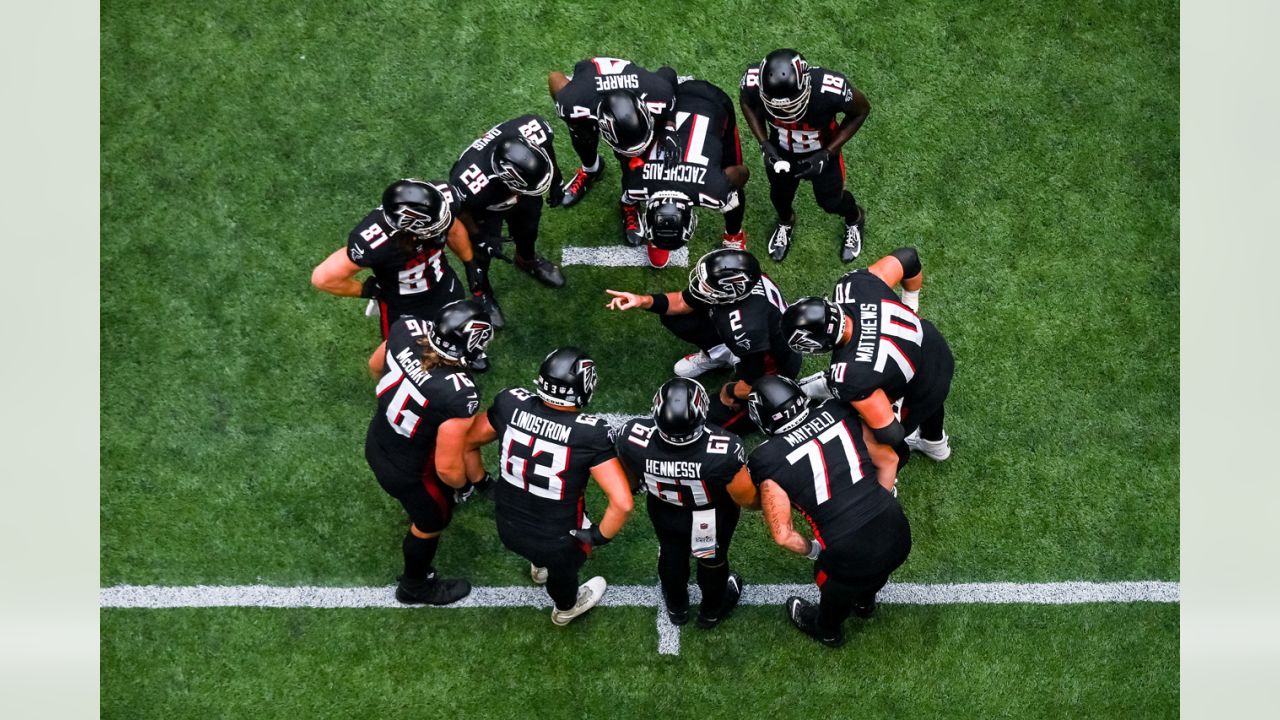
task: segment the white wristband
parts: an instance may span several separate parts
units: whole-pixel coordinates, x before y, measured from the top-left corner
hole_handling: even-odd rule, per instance
[[[810,549],[806,556],[809,560],[816,560],[821,552],[821,545],[815,540],[810,540]]]

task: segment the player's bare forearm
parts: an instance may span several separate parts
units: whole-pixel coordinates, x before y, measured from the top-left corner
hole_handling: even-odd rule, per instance
[[[322,262],[314,268],[311,277],[311,284],[318,289],[333,295],[345,297],[361,297],[363,284],[353,277],[363,268],[350,261],[345,247],[336,250]]]
[[[437,475],[441,481],[452,488],[459,489],[465,487],[468,481],[468,475],[464,456],[468,453],[464,449],[467,433],[471,423],[471,418],[453,418],[442,423],[437,431],[434,461]]]
[[[764,144],[767,140],[767,135],[762,118],[750,107],[743,97],[744,93],[740,93],[740,100],[739,104],[745,121],[752,134],[758,143]]]
[[[553,100],[561,90],[569,83],[569,79],[563,72],[557,71],[553,71],[548,74],[548,91]]]
[[[838,154],[845,143],[857,133],[868,117],[871,109],[870,103],[862,92],[854,88],[852,101],[844,108],[845,116],[831,141],[826,148],[833,155]]]
[[[743,508],[753,510],[761,510],[760,493],[752,482],[750,475],[745,464],[738,471],[727,487],[728,492],[736,504]]]
[[[478,452],[478,448],[497,439],[497,434],[488,419],[487,414],[482,412],[474,416],[466,435],[465,444],[465,452]]]
[[[887,490],[892,492],[896,480],[899,457],[897,452],[891,447],[877,441],[869,427],[863,424],[862,428],[864,441],[867,447],[877,474],[877,481]]]
[[[744,165],[736,165],[725,168],[724,172],[729,181],[730,185],[735,188],[743,188],[747,183],[750,176],[749,169]]]
[[[485,476],[485,471],[481,454],[478,449],[468,449],[464,455],[464,460],[467,480],[471,483],[479,482]]]
[[[609,504],[599,524],[600,532],[608,538],[614,538],[626,522],[633,508],[633,498],[628,480],[620,462],[614,458],[591,469],[592,476],[605,493]]]
[[[761,500],[765,521],[773,538],[777,544],[786,549],[801,555],[808,554],[810,547],[809,541],[795,531],[792,522],[790,501],[786,493],[773,480],[765,480],[760,487]]]
[[[613,297],[606,305],[608,309],[622,311],[633,309],[649,309],[653,307],[656,300],[654,295],[645,295],[606,289],[606,293]],[[660,296],[666,301],[666,309],[660,313],[666,315],[681,314],[686,314],[693,311],[685,302],[681,292],[670,292]]]
[[[447,245],[459,260],[466,262],[472,261],[474,256],[470,235],[464,223],[455,219],[448,232]]]

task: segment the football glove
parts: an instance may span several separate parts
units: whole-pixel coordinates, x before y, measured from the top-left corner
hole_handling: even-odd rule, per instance
[[[604,536],[599,529],[598,525],[593,525],[588,529],[573,529],[569,531],[569,535],[574,539],[590,547],[596,547],[604,545],[613,539]]]
[[[766,141],[761,144],[762,157],[767,168],[773,169],[776,164],[783,161],[777,149],[771,142]]]
[[[362,285],[360,297],[370,299],[376,299],[380,297],[380,288],[376,276],[371,275],[365,279]]]
[[[486,294],[489,289],[488,279],[484,269],[481,264],[473,259],[470,261],[464,261],[464,265],[469,289],[472,294],[478,297]]]
[[[562,206],[566,194],[564,189],[563,182],[553,182],[551,187],[548,192],[547,200],[550,207],[554,208]]]
[[[501,236],[482,235],[472,238],[473,249],[479,252],[483,253],[489,257],[501,260],[508,263],[513,261],[502,251],[503,243],[507,238]]]
[[[810,179],[819,176],[834,160],[834,156],[824,149],[818,151],[808,158],[799,162],[796,177]]]

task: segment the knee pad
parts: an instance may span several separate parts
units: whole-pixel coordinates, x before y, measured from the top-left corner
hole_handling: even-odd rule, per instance
[[[920,274],[922,267],[917,250],[913,247],[904,247],[892,251],[890,255],[898,259],[903,268],[903,278],[910,278]]]

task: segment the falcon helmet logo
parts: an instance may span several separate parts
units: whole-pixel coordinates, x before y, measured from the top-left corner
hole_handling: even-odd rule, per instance
[[[490,323],[480,320],[471,320],[461,329],[466,339],[467,350],[471,353],[478,353],[483,351],[493,338],[493,328]]]
[[[588,359],[584,359],[579,362],[577,371],[582,377],[582,383],[585,396],[590,397],[594,392],[598,380],[598,376],[594,360]]]
[[[750,282],[750,278],[744,273],[738,272],[726,276],[719,279],[718,283],[723,290],[734,297],[741,297],[746,295]]]
[[[398,229],[407,231],[416,234],[422,234],[426,232],[432,224],[432,218],[409,207],[402,207],[395,214],[394,223]]]
[[[810,354],[821,352],[824,348],[823,343],[813,337],[809,331],[804,329],[796,329],[788,339],[788,345],[795,350],[803,353]]]

